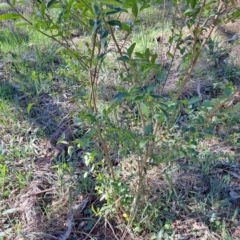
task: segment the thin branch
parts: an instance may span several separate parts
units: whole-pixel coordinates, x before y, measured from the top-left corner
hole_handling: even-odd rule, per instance
[[[103,20],[108,29],[113,40],[117,48],[118,52],[122,58],[123,56],[122,52],[121,48],[120,48],[118,43],[116,39],[111,26],[110,27],[108,23],[107,23],[105,18],[104,17],[103,15]],[[129,73],[129,71],[125,62],[123,62],[123,64],[127,72]]]
[[[105,140],[104,139],[101,132],[101,129],[98,122],[96,122],[97,132],[98,132],[98,136],[100,140],[103,145],[104,153],[105,153],[108,166],[109,166],[112,179],[113,180],[115,181],[115,174],[113,168],[112,161],[111,163],[111,158],[110,156],[108,147]]]
[[[43,239],[47,239],[45,238],[50,239],[59,240],[59,237],[56,237],[50,234],[43,233],[39,232],[35,233],[33,233],[30,235],[37,236],[39,238]],[[28,237],[24,235],[23,238],[24,239],[31,239],[29,238]],[[20,234],[22,235],[21,232]]]
[[[117,237],[113,228],[109,221],[106,219],[105,219],[107,223],[112,231],[112,233],[113,233],[116,240],[119,240],[119,238]]]
[[[78,212],[82,212],[89,200],[87,197],[86,199],[82,201],[79,205],[76,206],[74,211],[70,216],[67,221],[67,230],[63,235],[63,236],[58,239],[60,240],[66,240],[69,236],[71,232],[73,223],[74,217]]]
[[[172,59],[166,75],[165,80],[160,92],[160,95],[162,95],[168,79],[170,72],[171,69],[175,58],[176,54],[177,47],[175,47]],[[172,45],[172,43],[169,48],[170,49]]]
[[[89,235],[90,235],[97,225],[101,219],[102,218],[102,214],[97,221],[88,234]],[[86,238],[83,239],[86,240],[88,239],[88,235]]]
[[[178,40],[177,44],[174,50],[172,59],[166,75],[163,86],[162,87],[160,93],[160,95],[162,95],[168,79],[170,72],[171,69],[175,58],[177,49],[177,45],[178,45],[180,40]],[[169,52],[173,45],[173,41],[172,41],[169,47]],[[175,9],[175,16],[177,13],[177,8],[178,4]],[[181,28],[180,34],[181,36],[182,32],[183,28],[182,30]],[[174,22],[172,23],[175,27],[175,19]],[[172,38],[173,36],[173,30],[172,32]]]
[[[234,99],[234,96],[238,93],[240,93],[240,89],[236,89],[228,98],[223,101],[220,102],[211,112],[207,114],[207,117],[210,118],[216,115],[219,110],[229,102]]]
[[[95,78],[92,73],[92,68],[94,57],[95,49],[96,45],[97,31],[97,29],[94,33],[93,40],[93,44],[92,51],[90,59],[89,73],[90,81],[91,90],[90,95],[90,106],[92,101],[93,103],[93,108],[96,114],[98,113],[97,107],[96,104],[96,100],[94,92],[94,82]]]

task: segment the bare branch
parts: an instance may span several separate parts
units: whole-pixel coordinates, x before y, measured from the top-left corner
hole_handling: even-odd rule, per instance
[[[82,201],[79,205],[76,206],[74,211],[70,216],[67,221],[67,231],[65,233],[59,240],[66,240],[69,236],[71,232],[73,223],[74,217],[75,216],[77,212],[82,212],[88,202],[89,199],[87,197],[86,199]]]

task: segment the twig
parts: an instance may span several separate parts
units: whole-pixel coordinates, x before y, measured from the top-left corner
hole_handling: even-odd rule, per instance
[[[170,72],[170,71],[172,68],[175,58],[177,49],[177,45],[179,44],[179,40],[178,40],[174,49],[174,50],[170,64],[169,68],[168,68],[166,76],[162,87],[161,86],[160,94],[162,97],[163,92],[167,82]],[[168,52],[170,52],[171,48],[172,46],[173,48],[173,42],[171,42],[170,46],[169,44],[169,48]],[[175,9],[175,15],[177,10],[178,9]],[[172,38],[173,36],[173,31],[172,33]],[[181,29],[181,31],[180,34],[182,31]]]
[[[49,234],[45,234],[45,232],[43,236],[47,238],[51,238],[57,240],[59,240],[59,238]]]
[[[113,40],[117,48],[117,50],[121,57],[123,57],[123,54],[120,47],[119,46],[119,45],[116,39],[113,31],[111,26],[108,25],[106,20],[103,15],[103,20],[108,29]],[[125,62],[123,62],[124,67],[126,70],[128,74],[129,72],[128,68]]]
[[[68,228],[64,235],[58,240],[66,240],[69,236],[71,232],[72,228],[73,221],[74,217],[76,214],[76,213],[80,211],[81,213],[82,211],[85,207],[88,202],[89,199],[87,197],[85,200],[80,203],[80,204],[76,206],[74,211],[70,216],[67,221],[67,224]]]
[[[219,44],[219,46],[221,46],[225,43],[235,41],[240,34],[236,33],[237,34],[234,34],[231,38],[227,39]]]
[[[36,236],[37,236],[45,239],[46,238],[50,239],[59,240],[59,238],[50,234],[43,233],[39,232],[35,233],[30,234]],[[26,237],[28,240],[27,236],[23,236],[25,240]],[[21,235],[23,235],[22,233]]]
[[[163,92],[167,82],[170,72],[171,68],[172,70],[173,63],[175,59],[177,48],[178,47],[175,47],[172,59],[171,60],[169,68],[168,68],[166,76],[162,87],[160,91],[160,95],[162,96]],[[169,51],[170,53],[170,49],[172,45],[172,43],[169,47]]]
[[[101,215],[97,221],[88,234],[89,235],[85,238],[83,239],[86,240],[88,239],[88,237],[95,228],[100,220],[101,220],[102,216]]]
[[[201,84],[199,83],[194,82],[196,81],[191,80],[189,81],[195,84],[196,84],[197,88],[196,90],[198,94],[199,98],[203,99],[202,98],[201,91]]]
[[[236,89],[229,97],[224,100],[219,102],[219,104],[217,104],[217,105],[208,115],[208,117],[212,117],[216,115],[219,110],[223,107],[229,102],[233,100],[234,96],[238,93],[240,93],[240,89]]]
[[[91,238],[91,236],[87,233],[80,231],[73,231],[73,233],[82,234],[87,236],[87,238],[88,236],[90,240]],[[92,235],[92,237],[93,237],[93,236]]]
[[[116,235],[112,227],[112,226],[108,220],[106,218],[106,221],[112,231],[112,232],[114,235],[116,239],[116,240],[120,240],[119,239]]]

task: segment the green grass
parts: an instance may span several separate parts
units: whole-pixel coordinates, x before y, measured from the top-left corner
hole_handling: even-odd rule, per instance
[[[31,173],[32,160],[35,155],[28,135],[28,129],[32,126],[21,114],[16,108],[14,100],[15,92],[9,87],[1,83],[0,84],[0,133],[1,137],[0,150],[0,206],[0,220],[6,219],[2,225],[0,236],[4,236],[4,232],[9,236],[15,231],[15,227],[20,223],[17,215],[13,218],[9,214],[4,214],[10,207],[10,199],[14,198],[14,194],[19,194],[22,190],[28,186],[31,180],[32,172]]]
[[[28,91],[34,91],[37,93],[41,92],[41,90],[45,90],[49,84],[48,80],[52,78],[52,73],[55,69],[55,61],[58,61],[59,57],[55,53],[57,46],[50,41],[47,37],[43,36],[38,32],[26,29],[27,30],[20,30],[16,29],[15,32],[9,32],[8,29],[2,29],[1,32],[1,40],[0,38],[1,50],[0,55],[3,59],[3,63],[7,72],[9,72],[9,77],[11,81],[15,83],[20,85]]]
[[[57,108],[58,102],[65,98],[61,95],[66,93],[71,94],[78,88],[76,74],[77,69],[70,64],[70,59],[65,58],[62,63],[60,55],[55,53],[58,47],[48,39],[37,33],[29,30],[24,31],[24,33],[11,33],[6,29],[2,29],[0,42],[1,46],[1,61],[4,65],[4,74],[8,75],[8,81],[0,80],[0,191],[0,221],[4,223],[1,227],[0,232],[0,238],[10,239],[19,236],[24,236],[23,230],[26,226],[23,218],[18,216],[14,203],[18,201],[28,201],[29,210],[25,209],[23,214],[35,214],[35,208],[31,208],[32,204],[36,204],[36,209],[40,210],[43,216],[46,216],[47,221],[43,221],[39,227],[38,231],[49,229],[49,224],[58,226],[58,224],[56,220],[74,204],[78,196],[91,188],[91,183],[85,179],[81,179],[79,184],[78,179],[73,173],[72,167],[57,162],[54,168],[47,168],[47,172],[41,169],[52,157],[52,151],[54,151],[49,141],[49,134],[51,126],[38,124],[42,117],[39,108],[43,107],[46,112],[43,114],[48,114],[48,110],[54,112],[62,110]],[[54,197],[51,197],[51,190],[37,199],[31,198],[20,199],[25,193],[37,190],[37,192],[53,187]],[[43,92],[48,93],[55,97],[57,106],[47,102],[44,106],[36,105],[39,97]],[[34,104],[34,107],[38,109],[37,113],[31,112],[31,115],[27,111],[27,107],[29,103]],[[73,186],[77,193],[69,201]],[[59,206],[57,208],[52,205],[56,202]],[[52,118],[58,118],[53,115]],[[71,67],[73,71],[69,71]]]

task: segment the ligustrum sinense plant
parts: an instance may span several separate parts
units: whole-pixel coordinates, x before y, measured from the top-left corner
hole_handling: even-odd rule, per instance
[[[194,74],[194,69],[198,60],[208,49],[209,40],[219,24],[236,20],[240,15],[240,10],[235,8],[235,0],[194,0],[180,1],[172,0],[171,4],[174,12],[173,16],[178,16],[178,20],[172,19],[172,27],[168,42],[168,66],[161,66],[156,60],[158,55],[147,48],[140,52],[136,51],[137,47],[135,42],[131,42],[131,33],[139,23],[139,14],[145,9],[151,7],[153,1],[145,0],[37,0],[39,1],[8,0],[0,4],[0,9],[7,9],[7,13],[0,15],[0,20],[15,20],[15,27],[27,27],[44,35],[55,41],[59,47],[58,52],[67,57],[74,67],[74,73],[79,77],[81,91],[78,96],[80,100],[79,111],[74,117],[74,121],[82,124],[86,128],[82,135],[72,142],[80,148],[87,148],[93,139],[97,143],[92,151],[86,151],[85,161],[96,180],[96,190],[106,202],[105,209],[108,213],[121,213],[128,225],[133,225],[140,209],[144,209],[144,199],[147,195],[145,178],[151,168],[165,162],[188,156],[196,156],[199,141],[214,131],[212,121],[226,113],[223,107],[231,101],[239,90],[228,84],[219,102],[203,100],[198,90],[198,95],[189,99],[181,97],[186,86]],[[170,73],[176,54],[181,55],[181,65],[179,69],[179,79],[176,92],[165,93],[170,79]],[[104,85],[104,69],[114,73],[114,89],[109,83],[105,88],[110,101],[104,101],[100,98],[101,94],[100,86]],[[186,118],[181,125],[181,110],[186,107]],[[73,32],[76,28],[79,32],[79,42],[72,37]],[[125,167],[127,158],[131,170],[127,173]],[[123,15],[130,18],[121,20]]]

